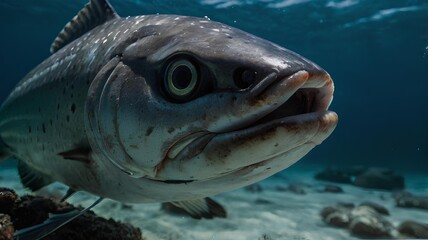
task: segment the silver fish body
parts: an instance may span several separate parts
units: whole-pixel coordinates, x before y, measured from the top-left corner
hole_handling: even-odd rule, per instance
[[[328,110],[333,94],[333,83],[328,73],[315,64],[295,53],[245,32],[217,22],[193,17],[170,15],[153,15],[121,18],[112,15],[109,19],[61,47],[21,80],[0,109],[0,155],[13,155],[40,175],[52,181],[60,181],[75,189],[126,202],[160,202],[198,199],[245,186],[270,176],[292,165],[329,136],[336,126],[338,119],[335,113]]]

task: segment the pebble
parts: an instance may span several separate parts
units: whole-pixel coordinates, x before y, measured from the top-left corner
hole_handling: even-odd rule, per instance
[[[354,235],[359,237],[366,238],[388,237],[392,237],[395,230],[390,222],[383,218],[381,214],[376,210],[370,206],[366,205],[361,205],[357,207],[354,207],[350,204],[346,204],[346,208],[343,204],[339,205],[329,206],[323,209],[320,214],[323,219],[327,224],[335,227],[346,228]]]
[[[415,196],[410,193],[406,192],[400,192],[395,194],[396,205],[397,207],[406,208],[417,208],[419,209],[428,210],[428,197],[426,196]]]
[[[390,215],[388,210],[383,206],[377,203],[369,201],[368,201],[361,203],[360,206],[366,206],[370,207],[379,213],[383,215]]]
[[[404,177],[395,173],[391,170],[387,169],[375,168],[371,168],[361,174],[356,176],[354,183],[354,185],[359,187],[375,189],[390,190],[399,190],[404,189],[405,184]]]
[[[342,193],[344,192],[342,188],[338,186],[332,185],[326,185],[324,189],[320,192],[336,193]]]
[[[398,231],[402,234],[409,237],[414,238],[421,238],[428,239],[428,224],[421,223],[414,221],[403,221],[398,227]]]
[[[259,184],[252,184],[250,185],[245,187],[244,189],[249,192],[254,193],[259,193],[263,191],[263,189],[261,185]]]

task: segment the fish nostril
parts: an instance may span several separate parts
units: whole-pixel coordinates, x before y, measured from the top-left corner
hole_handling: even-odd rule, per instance
[[[256,80],[257,76],[257,72],[251,69],[243,68],[239,68],[237,69],[236,69],[233,76],[235,85],[239,88],[241,89],[245,89],[251,86]]]

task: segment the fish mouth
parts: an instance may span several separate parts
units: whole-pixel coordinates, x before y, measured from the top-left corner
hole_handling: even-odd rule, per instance
[[[252,128],[259,126],[272,124],[283,121],[291,120],[301,117],[307,120],[311,119],[316,120],[322,112],[332,117],[333,113],[327,111],[330,104],[333,98],[334,87],[333,82],[329,74],[324,71],[311,74],[304,70],[295,73],[287,77],[284,77],[279,80],[276,78],[274,83],[267,86],[262,93],[260,93],[255,98],[264,98],[262,95],[266,92],[278,92],[279,88],[283,95],[292,95],[282,103],[281,100],[277,100],[270,103],[271,107],[266,114],[255,120],[244,127],[233,130],[236,131]],[[335,119],[331,119],[333,124]],[[299,87],[295,88],[297,84]]]
[[[330,75],[323,70],[309,75],[308,71],[300,71],[280,80],[276,79],[274,84],[267,86],[261,95],[265,92],[275,92],[279,89],[285,95],[291,95],[284,103],[275,102],[271,103],[272,108],[263,116],[242,128],[219,134],[211,139],[204,149],[206,155],[224,159],[238,159],[247,158],[238,164],[231,162],[223,174],[260,166],[272,159],[297,149],[298,154],[286,163],[287,167],[304,156],[307,152],[327,138],[335,128],[338,122],[337,113],[327,110],[333,98],[334,86]]]
[[[247,101],[255,110],[250,109],[250,113],[256,112],[251,119],[229,128],[225,131],[217,132],[203,131],[190,134],[176,143],[169,151],[167,155],[169,160],[158,166],[156,175],[161,178],[168,176],[168,179],[183,180],[207,180],[231,174],[238,174],[268,163],[272,160],[289,152],[295,152],[291,158],[284,162],[276,169],[269,168],[266,174],[271,175],[289,166],[302,157],[314,147],[319,144],[331,134],[338,122],[338,115],[328,109],[333,97],[334,86],[331,77],[323,70],[312,74],[303,70],[286,77],[277,77],[277,74],[271,74],[261,81],[248,92],[249,97]],[[179,169],[180,174],[176,174],[168,169]],[[165,166],[169,164],[171,168]]]

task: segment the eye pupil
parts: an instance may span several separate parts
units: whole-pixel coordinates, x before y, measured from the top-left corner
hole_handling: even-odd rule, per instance
[[[246,70],[244,72],[243,70],[242,76],[241,74],[242,82],[245,84],[249,86],[250,85],[253,83],[254,83],[256,77],[256,73],[254,71]]]
[[[246,69],[238,68],[236,71],[235,69],[234,78],[235,85],[241,89],[245,89],[249,87],[256,81],[257,74],[258,73],[250,69]]]
[[[174,69],[172,76],[172,84],[178,89],[185,89],[191,84],[192,78],[192,73],[190,69],[186,66],[182,65]]]

